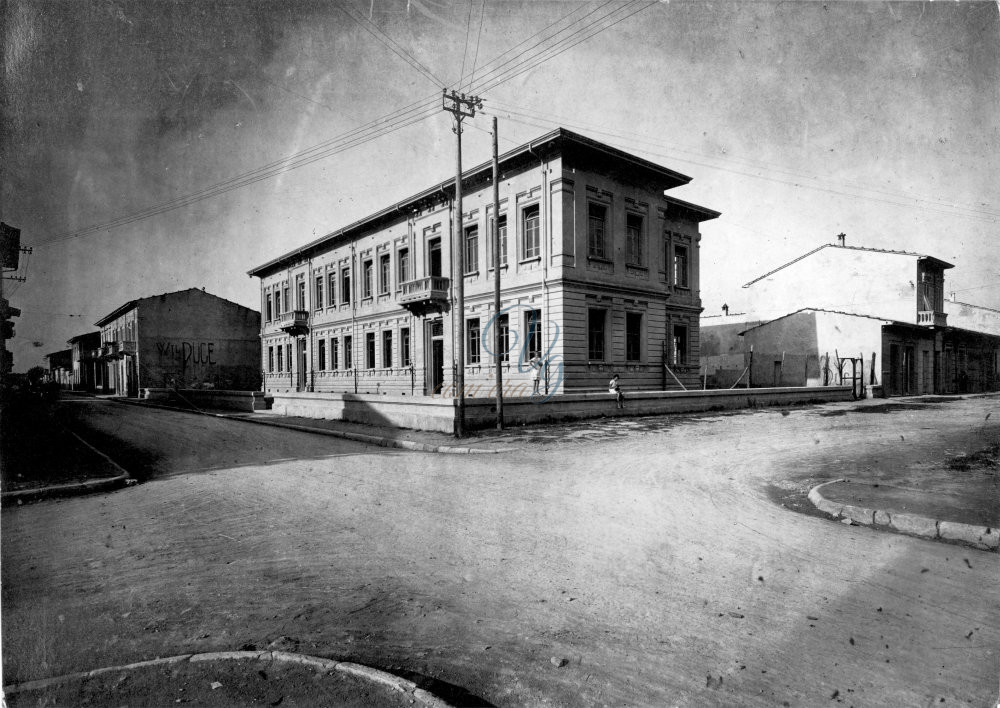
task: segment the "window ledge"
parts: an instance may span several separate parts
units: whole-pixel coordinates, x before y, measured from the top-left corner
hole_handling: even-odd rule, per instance
[[[520,260],[518,264],[526,264],[536,262],[541,262],[541,255],[528,258]]]
[[[628,268],[643,270],[648,272],[649,268],[648,266],[643,265],[635,263],[625,263]]]
[[[464,274],[464,277],[467,278],[478,277],[479,275],[479,270],[477,269],[476,271],[468,272]]]
[[[605,257],[601,256],[592,255],[587,255],[587,260],[589,261],[610,264],[613,265],[614,261]]]

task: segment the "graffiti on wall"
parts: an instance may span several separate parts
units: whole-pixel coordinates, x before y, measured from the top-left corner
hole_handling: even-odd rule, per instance
[[[213,358],[215,346],[214,342],[189,342],[185,341],[180,343],[168,342],[156,342],[156,349],[162,362],[166,360],[186,367],[192,365],[204,365],[211,366],[217,363]]]

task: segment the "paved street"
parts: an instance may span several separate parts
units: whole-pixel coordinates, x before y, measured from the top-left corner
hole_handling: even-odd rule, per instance
[[[108,451],[145,482],[120,492],[31,505],[2,513],[4,684],[171,654],[269,646],[369,664],[408,676],[431,677],[456,703],[501,705],[856,705],[987,705],[996,698],[1000,673],[1000,555],[851,525],[792,510],[812,484],[868,468],[897,470],[977,449],[1000,440],[1000,397],[980,397],[903,408],[894,413],[830,415],[831,407],[662,420],[664,425],[623,421],[600,423],[597,436],[545,434],[501,455],[442,455],[388,450],[322,436],[208,417],[94,401],[67,402],[77,431]]]

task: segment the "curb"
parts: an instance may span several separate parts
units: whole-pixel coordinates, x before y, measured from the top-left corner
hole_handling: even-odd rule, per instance
[[[102,491],[109,491],[137,483],[128,472],[103,452],[95,447],[71,430],[65,429],[79,442],[102,458],[113,468],[121,473],[114,477],[63,485],[56,485],[45,487],[0,493],[0,504],[4,505],[13,504],[20,504],[49,498],[82,495]]]
[[[3,686],[3,692],[8,695],[45,689],[71,681],[97,677],[104,674],[134,670],[163,665],[220,661],[252,661],[297,664],[313,668],[324,673],[337,672],[386,687],[408,696],[413,704],[430,708],[451,708],[450,704],[420,688],[413,682],[378,669],[350,662],[343,662],[307,655],[281,651],[230,651],[180,655],[138,662],[119,666],[106,667],[22,683]]]
[[[226,413],[217,413],[178,408],[151,403],[144,403],[122,398],[110,398],[114,402],[132,405],[227,419],[324,435],[385,447],[399,448],[414,451],[454,454],[500,454],[508,450],[498,450],[442,445],[433,445],[405,440],[398,440],[385,437],[345,431],[338,431],[293,424],[272,420],[255,419]]]
[[[938,520],[914,514],[894,513],[830,501],[822,495],[821,488],[839,482],[850,481],[842,478],[833,480],[814,486],[808,493],[809,500],[820,510],[836,518],[867,526],[887,528],[906,534],[931,539],[939,539],[963,542],[983,550],[992,551],[1000,551],[1000,529],[955,522]]]

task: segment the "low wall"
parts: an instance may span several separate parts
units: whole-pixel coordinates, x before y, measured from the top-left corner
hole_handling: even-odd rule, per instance
[[[627,392],[624,410],[616,408],[615,395],[605,392],[554,396],[543,402],[534,403],[530,398],[504,399],[504,423],[512,425],[601,417],[634,416],[730,410],[844,401],[852,401],[852,388],[838,386],[817,388],[793,387],[722,390]],[[474,399],[466,403],[466,426],[470,429],[493,427],[496,419],[495,400]]]
[[[200,408],[249,412],[270,409],[271,396],[258,391],[235,391],[208,389],[187,389],[147,388],[142,391],[142,398],[153,401],[160,400],[187,404]]]
[[[407,396],[395,394],[309,393],[273,393],[272,411],[283,415],[338,420],[376,425],[436,431],[450,433],[454,432],[456,402],[452,399]]]
[[[506,398],[504,402],[505,423],[512,425],[603,417],[648,415],[728,410],[853,400],[851,388],[842,386],[820,387],[771,388],[695,391],[655,391],[627,393],[626,409],[617,409],[614,396],[606,392],[555,395],[545,400],[530,397]],[[274,393],[272,411],[283,415],[348,421],[369,424],[453,433],[457,402],[451,398],[393,395],[335,393]],[[466,428],[470,430],[495,426],[495,399],[466,399]]]

